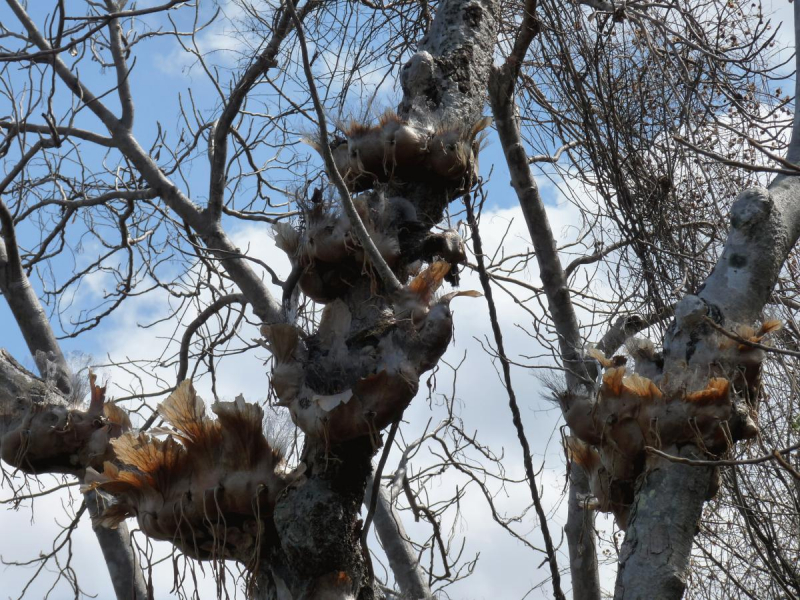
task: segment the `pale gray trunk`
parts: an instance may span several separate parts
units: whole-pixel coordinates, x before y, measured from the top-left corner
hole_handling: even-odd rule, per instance
[[[138,556],[132,545],[132,539],[127,525],[123,522],[115,530],[100,526],[94,527],[94,531],[99,543],[118,600],[147,600],[153,598],[152,590],[147,589]],[[101,513],[105,504],[93,490],[85,495],[85,500],[92,520]]]
[[[573,600],[600,600],[601,594],[594,523],[595,511],[587,506],[586,503],[591,494],[588,478],[582,468],[573,464],[571,468],[569,480],[568,511],[567,523],[564,529],[568,544],[569,553]]]
[[[722,326],[738,323],[750,324],[759,317],[777,280],[784,261],[800,236],[800,180],[780,174],[767,188],[753,188],[742,191],[731,209],[731,226],[724,251],[713,271],[696,296],[685,296],[676,309],[676,318],[664,342],[665,372],[675,369],[685,360],[688,369],[707,369],[719,351],[707,339],[708,331],[703,329],[704,317],[711,316]],[[615,593],[616,600],[633,600],[649,598],[678,599],[684,594],[693,539],[712,478],[712,469],[660,461],[653,464],[651,470],[640,484],[621,555]],[[792,137],[787,154],[788,161],[800,163],[800,113],[796,104]],[[698,451],[692,447],[666,449],[668,453],[691,457]],[[800,24],[800,3],[794,3],[796,40]],[[800,96],[800,78],[797,83],[795,101]]]
[[[595,376],[590,366],[582,360],[582,340],[567,284],[545,208],[525,153],[515,112],[514,90],[515,82],[513,71],[506,67],[495,70],[490,81],[490,101],[498,132],[511,176],[511,182],[517,194],[534,248],[550,315],[558,335],[561,359],[566,370],[566,384],[568,389],[592,389]],[[596,549],[593,509],[587,507],[583,501],[591,495],[587,477],[577,465],[573,465],[570,478],[568,518],[565,530],[569,547],[571,579],[574,600],[599,600],[601,596]]]
[[[424,573],[420,566],[419,558],[410,542],[402,523],[401,517],[392,504],[390,496],[383,486],[378,485],[378,497],[373,522],[376,531],[384,550],[398,586],[404,599],[411,600],[427,599],[431,597],[431,592]],[[365,495],[365,505],[367,505],[373,492],[373,480],[369,479]]]
[[[731,229],[722,256],[697,296],[685,296],[676,309],[676,318],[664,342],[665,372],[685,369],[706,371],[719,352],[714,342],[707,339],[709,332],[703,318],[713,315],[719,324],[750,323],[758,319],[778,277],[782,265],[800,235],[800,181],[780,175],[768,188],[753,188],[743,191],[731,209]],[[655,463],[640,484],[620,560],[615,596],[619,600],[631,600],[656,597],[667,600],[681,597],[684,592],[693,539],[711,481],[712,470],[665,462]],[[666,451],[677,455],[691,455],[698,450],[690,446]],[[739,438],[734,426],[734,439]]]

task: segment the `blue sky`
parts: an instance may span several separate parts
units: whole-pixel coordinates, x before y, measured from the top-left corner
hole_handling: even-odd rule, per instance
[[[219,115],[219,95],[200,68],[188,58],[172,37],[155,37],[144,42],[144,47],[137,48],[136,61],[130,75],[136,109],[134,134],[144,148],[149,148],[155,142],[159,123],[173,143],[179,134],[180,114],[179,97],[186,104],[190,94],[202,114]],[[516,205],[516,198],[508,183],[509,178],[496,135],[492,132],[481,155],[481,171],[485,178],[491,172],[491,208],[506,208]],[[223,69],[222,81],[229,86],[237,72],[238,56],[242,47],[229,33],[229,27],[218,17],[199,38],[206,48],[212,50],[212,61]],[[206,202],[208,183],[208,162],[200,156],[193,159],[185,183],[175,181],[196,203]],[[76,351],[96,355],[104,353],[101,343],[107,324],[103,324],[77,339],[65,339],[62,344],[65,352]],[[113,86],[113,72],[85,59],[80,64],[80,75],[96,94]],[[3,329],[3,345],[24,361],[27,353],[19,331],[15,328],[7,307],[3,303],[0,307],[0,322],[6,325]],[[387,108],[399,101],[400,91],[391,85],[393,78],[388,78],[381,88],[374,103],[376,107]],[[78,116],[74,125],[105,134],[103,125],[85,109]],[[87,163],[104,161],[106,149],[82,143],[81,151]],[[193,9],[171,10],[178,30],[189,29],[193,16]],[[46,5],[32,2],[30,12],[42,29],[48,11],[38,11]],[[76,262],[67,256],[54,261],[54,269],[72,271]],[[70,95],[63,84],[56,84],[56,103],[68,101]],[[0,5],[0,21],[13,23],[15,19],[6,5]],[[319,158],[311,147],[303,145],[301,149],[312,163],[319,166]],[[102,98],[117,114],[119,105],[115,93],[111,93]],[[159,23],[159,17],[145,15],[141,29],[145,30]],[[201,22],[208,19],[214,12],[212,4],[206,4],[201,13]],[[296,88],[283,90],[289,95],[307,97],[307,93]],[[330,111],[332,116],[341,120],[351,117],[349,112]],[[24,244],[26,234],[36,237],[37,231],[26,231],[25,225],[18,233]],[[299,134],[310,133],[310,125],[306,122],[300,127]],[[223,14],[236,13],[227,2],[222,8]],[[40,290],[41,283],[34,274],[30,282]],[[362,111],[352,99],[348,103],[352,111]],[[555,196],[545,193],[545,200],[552,203]],[[151,1],[137,4],[142,7],[157,3]],[[237,226],[228,219],[227,228]],[[259,158],[266,160],[268,156],[262,153]],[[283,201],[277,193],[275,201]]]

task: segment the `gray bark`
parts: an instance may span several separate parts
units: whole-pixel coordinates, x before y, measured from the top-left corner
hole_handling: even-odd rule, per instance
[[[57,415],[63,413],[70,403],[63,393],[52,384],[37,377],[25,369],[4,349],[0,349],[0,451],[4,437],[19,427],[35,407],[37,411],[51,410]],[[117,530],[95,529],[95,533],[103,553],[117,598],[122,599],[143,600],[148,597],[144,578],[139,564],[130,544],[130,535],[127,527],[123,522]],[[92,493],[85,498],[91,515],[95,515],[101,508],[94,502]]]
[[[664,461],[652,466],[637,494],[632,511],[630,524],[620,554],[615,598],[628,600],[677,599],[683,596],[694,537],[711,481],[713,469],[706,467],[701,468]],[[699,451],[693,446],[685,446],[680,449],[673,447],[664,450],[670,454],[690,458],[701,458]]]
[[[568,503],[568,519],[564,530],[568,543],[573,600],[601,599],[601,595],[594,524],[595,511],[586,506],[586,500],[591,494],[588,477],[581,467],[573,465],[570,472]]]
[[[47,405],[67,406],[66,398],[55,387],[44,382],[19,364],[5,349],[0,348],[0,441],[10,431],[22,422],[28,410],[26,399],[35,398],[39,404]]]
[[[443,124],[473,124],[481,118],[485,105],[486,85],[491,69],[496,40],[498,3],[494,0],[453,0],[440,3],[434,20],[428,33],[421,41],[418,50],[401,69],[400,80],[403,91],[403,98],[398,107],[398,114],[408,120],[436,126]],[[443,211],[452,194],[432,193],[432,184],[422,184],[417,186],[406,186],[403,195],[413,202],[420,219],[432,226],[441,220]]]
[[[23,269],[16,239],[15,227],[12,216],[5,203],[0,199],[0,292],[6,299],[16,321],[20,326],[25,341],[43,377],[51,376],[58,387],[67,395],[71,392],[69,369],[44,311]],[[0,197],[27,164],[41,149],[50,144],[44,141],[39,141],[28,150],[0,183]]]
[[[753,188],[743,191],[731,209],[731,229],[722,256],[697,296],[685,296],[676,309],[676,319],[664,342],[665,373],[705,374],[719,356],[719,350],[704,319],[709,316],[720,324],[750,323],[757,319],[768,299],[784,261],[800,235],[800,180],[779,175],[768,188]],[[712,478],[712,470],[671,463],[656,463],[640,485],[620,559],[615,598],[622,600],[657,597],[666,599],[679,598],[683,595],[693,539]],[[740,398],[736,403],[739,416],[731,427],[735,440],[740,439],[742,428],[747,426],[747,408]],[[688,445],[671,453],[686,456],[698,451]]]
[[[15,320],[20,326],[21,333],[42,377],[52,380],[60,390],[67,394],[71,393],[71,382],[66,361],[50,325],[49,320],[32,286],[24,274],[22,279],[5,276],[9,270],[0,263],[0,291],[6,300]]]
[[[786,258],[800,236],[800,179],[780,174],[767,188],[753,188],[742,191],[731,209],[731,227],[722,256],[697,295],[683,298],[676,309],[676,320],[664,341],[665,371],[706,372],[719,354],[703,318],[711,318],[721,325],[752,322],[758,318],[771,293]],[[620,559],[615,595],[617,600],[631,600],[648,598],[678,599],[684,594],[693,539],[712,478],[713,469],[655,461],[648,476],[641,482]],[[797,165],[800,160],[800,114],[796,105],[792,137],[786,158]],[[666,451],[682,456],[691,456],[698,451],[690,446]],[[800,5],[795,2],[794,9],[796,41],[800,25]],[[796,88],[796,100],[800,95],[800,78]]]
[[[127,524],[121,523],[115,530],[100,526],[94,527],[94,531],[99,543],[118,600],[147,600],[154,597],[148,592],[141,566],[137,555],[132,546],[131,536]],[[92,519],[98,516],[105,507],[105,502],[92,491],[85,495],[85,501]]]
[[[581,337],[566,278],[557,250],[555,241],[541,196],[528,163],[527,155],[522,144],[519,126],[515,113],[515,72],[507,65],[494,71],[489,84],[491,105],[498,133],[510,172],[512,186],[517,194],[536,255],[542,287],[546,296],[551,319],[558,334],[560,354],[566,370],[567,388],[574,390],[581,386],[591,389],[594,382],[594,374],[587,370],[589,366],[582,358],[583,341]]]
[[[515,113],[514,86],[516,73],[510,65],[494,70],[490,82],[490,101],[498,133],[511,175],[511,182],[517,194],[536,255],[542,283],[551,317],[559,337],[560,354],[566,371],[567,389],[576,390],[580,387],[591,390],[594,380],[593,374],[582,358],[583,344],[567,284],[545,208],[532,173],[528,165],[527,155],[522,144],[519,128]],[[573,598],[577,600],[597,600],[601,598],[594,527],[594,510],[585,506],[581,500],[591,495],[588,479],[575,464],[571,471],[568,516],[565,532],[568,541]]]

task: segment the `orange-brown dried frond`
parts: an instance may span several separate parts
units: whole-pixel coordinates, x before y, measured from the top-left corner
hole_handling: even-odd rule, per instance
[[[104,471],[101,473],[97,472],[94,468],[90,467],[87,468],[84,476],[84,485],[81,486],[80,491],[83,493],[96,489],[106,482],[116,478],[119,470],[114,464],[108,461],[104,461]]]
[[[461,290],[457,291],[453,291],[443,295],[438,301],[448,303],[453,299],[457,297],[465,297],[478,298],[484,295],[480,292],[475,290]]]
[[[107,476],[115,481],[126,482],[133,487],[144,488],[146,485],[164,493],[178,481],[189,474],[187,466],[188,459],[187,450],[172,438],[168,437],[162,441],[155,438],[149,438],[141,433],[137,435],[127,434],[111,442],[118,460],[139,470],[142,474],[120,469],[115,476],[106,466]],[[107,484],[103,484],[103,489],[107,489]]]
[[[285,363],[293,360],[295,351],[298,347],[299,337],[295,325],[285,324],[275,324],[262,326],[261,331],[267,340],[270,349],[277,363]]]
[[[618,396],[622,394],[624,385],[623,382],[626,372],[626,368],[623,366],[620,367],[612,368],[605,371],[602,385],[603,391],[612,395]]]
[[[100,484],[100,488],[112,494],[118,494],[136,492],[152,487],[152,481],[149,476],[125,470],[120,470],[115,479]]]
[[[92,414],[98,415],[103,413],[103,406],[105,402],[105,398],[106,386],[96,386],[97,376],[91,371],[89,371],[90,397],[90,402],[88,412]]]
[[[748,325],[740,325],[742,324],[734,326],[733,332],[738,336],[744,339],[749,340],[756,335],[756,331],[752,326]]]
[[[126,411],[121,408],[116,404],[112,402],[106,402],[103,407],[103,413],[106,420],[115,425],[119,426],[124,431],[131,429],[132,425],[129,417]]]
[[[719,404],[726,402],[729,397],[730,381],[724,378],[711,378],[708,383],[705,389],[686,394],[684,401],[702,405]]]
[[[348,124],[341,128],[343,132],[348,138],[350,137],[359,136],[367,134],[375,129],[372,125],[366,124],[352,120]]]
[[[445,261],[436,261],[414,278],[408,285],[408,289],[419,297],[425,302],[430,302],[433,294],[440,286],[445,276],[451,271],[451,265]]]
[[[600,458],[598,452],[593,448],[578,438],[573,436],[567,436],[566,442],[569,458],[575,463],[579,465],[588,473],[595,469],[600,463]]]
[[[781,330],[783,326],[782,320],[778,319],[771,319],[763,322],[757,333],[759,339],[770,333]]]
[[[145,473],[151,474],[164,467],[169,468],[180,461],[180,454],[184,450],[169,437],[163,442],[155,438],[150,438],[142,433],[135,434],[127,433],[111,441],[117,459],[124,464],[132,466]]]
[[[186,449],[170,436],[163,440],[151,439],[155,456],[153,463],[154,470],[150,472],[150,482],[153,487],[164,494],[181,479],[190,475],[188,464],[190,458]],[[207,423],[210,431],[217,431],[216,423]],[[217,438],[208,439],[209,444],[219,443]]]
[[[650,379],[637,374],[633,374],[623,379],[623,384],[626,390],[644,400],[660,399],[663,395],[657,385]]]
[[[241,395],[238,395],[234,402],[217,402],[212,405],[212,410],[217,416],[223,428],[228,429],[241,428],[260,432],[263,431],[263,410],[259,405],[251,403],[247,403]]]
[[[379,119],[379,126],[382,127],[390,123],[402,123],[404,122],[396,112],[390,109],[383,113]]]
[[[487,116],[480,119],[471,127],[470,131],[470,135],[473,139],[481,132],[488,128],[492,124],[493,120],[491,116]]]
[[[196,394],[191,381],[187,379],[182,382],[168,398],[159,405],[158,412],[168,423],[177,429],[183,439],[196,443],[201,440],[206,432],[205,406],[203,402]]]
[[[113,463],[106,461],[104,464],[104,469],[103,473],[96,473],[88,471],[86,473],[94,473],[91,479],[87,476],[87,481],[90,481],[87,489],[94,489],[99,488],[112,494],[121,494],[141,491],[146,487],[151,487],[152,479],[146,474],[142,474],[131,471],[118,469]]]
[[[216,402],[212,407],[213,412],[217,415],[221,430],[222,442],[226,452],[226,458],[236,460],[238,468],[255,466],[261,460],[272,457],[277,464],[281,458],[278,453],[274,452],[264,434],[263,423],[264,414],[262,408],[256,404],[246,402],[241,394],[232,402]]]
[[[596,348],[590,347],[587,351],[587,355],[597,360],[603,368],[610,368],[613,364],[612,360],[607,357],[603,352]]]

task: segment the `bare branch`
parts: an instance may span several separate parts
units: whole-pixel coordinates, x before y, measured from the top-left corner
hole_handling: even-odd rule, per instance
[[[348,189],[337,168],[327,141],[328,137],[325,112],[319,99],[310,65],[307,48],[301,22],[290,2],[288,8],[294,19],[303,59],[303,65],[310,93],[317,113],[320,135],[320,145],[328,172],[333,180],[339,194],[342,204],[356,234],[357,239],[369,257],[371,265],[378,273],[383,283],[390,295],[395,295],[403,289],[402,285],[381,255],[370,236],[354,205]]]

